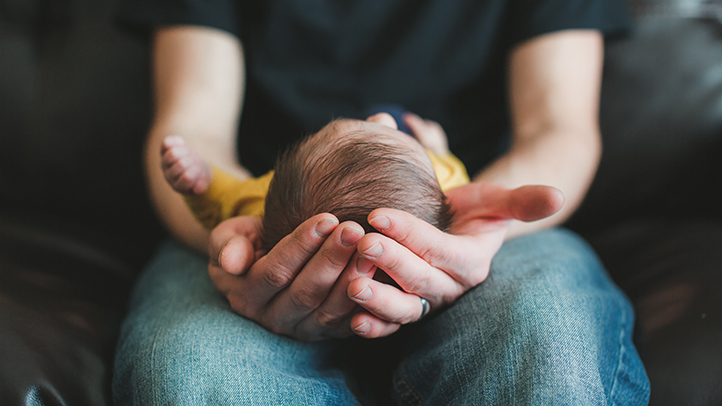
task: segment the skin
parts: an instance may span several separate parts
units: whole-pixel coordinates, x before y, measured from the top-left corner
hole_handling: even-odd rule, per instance
[[[422,310],[419,297],[427,298],[433,312],[451,304],[463,293],[486,279],[492,258],[506,238],[562,223],[575,210],[587,190],[597,166],[601,149],[597,116],[602,57],[602,35],[593,31],[565,31],[534,38],[514,48],[509,58],[509,84],[513,134],[512,150],[474,177],[473,183],[446,193],[456,213],[451,231],[446,234],[403,212],[387,209],[374,210],[368,220],[379,232],[365,235],[356,223],[341,223],[330,214],[320,214],[306,221],[268,253],[259,251],[259,218],[237,217],[220,224],[210,235],[196,223],[182,201],[164,179],[158,151],[166,135],[182,135],[201,158],[243,178],[249,175],[228,151],[235,151],[235,130],[242,101],[243,53],[239,40],[217,30],[190,27],[161,28],[155,36],[156,117],[148,139],[147,170],[151,196],[169,229],[183,242],[201,251],[208,246],[210,279],[227,298],[233,310],[274,332],[309,341],[354,334],[376,338],[395,332],[401,325],[418,320]],[[372,280],[376,267],[384,269],[404,290]],[[382,114],[371,120],[393,129],[395,124],[390,116]],[[407,117],[406,122],[415,132],[430,124]],[[523,222],[547,217],[544,221],[529,223]]]
[[[404,133],[395,130],[396,124],[392,127],[377,124],[379,117],[370,117],[366,123],[358,120],[347,119],[335,121],[332,134],[333,139],[347,138],[353,136],[358,132],[363,132],[364,138],[374,137],[377,141],[406,148],[409,156],[414,157],[430,174],[434,175],[434,169],[425,149],[431,149],[440,156],[448,152],[448,148],[445,134],[439,125],[439,131],[424,131],[419,138],[413,138]],[[161,167],[166,180],[176,192],[187,195],[202,195],[208,188],[212,180],[213,173],[210,165],[202,159],[200,155],[188,146],[182,136],[169,136],[164,138],[161,147]],[[329,125],[318,133],[328,133]],[[409,114],[412,119],[422,120],[417,116]],[[428,125],[438,125],[431,121],[425,120]]]

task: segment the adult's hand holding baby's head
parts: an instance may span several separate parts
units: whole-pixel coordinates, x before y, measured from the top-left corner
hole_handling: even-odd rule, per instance
[[[360,240],[358,246],[360,257],[386,272],[401,288],[363,277],[352,280],[347,295],[366,310],[354,316],[351,326],[358,335],[371,338],[391,334],[404,324],[416,321],[427,312],[421,297],[426,299],[432,311],[441,309],[451,304],[468,290],[487,279],[492,259],[504,241],[510,219],[530,221],[546,217],[558,211],[563,203],[563,197],[557,189],[543,186],[529,186],[511,190],[490,183],[473,183],[449,191],[448,197],[455,212],[454,222],[449,232],[445,233],[405,212],[391,209],[377,209],[369,215],[369,223],[381,233],[369,233]]]
[[[302,224],[267,253],[261,251],[260,237],[261,223],[259,217],[237,217],[221,223],[211,234],[209,253],[209,275],[218,290],[224,294],[235,312],[260,324],[272,332],[304,340],[315,340],[352,335],[350,319],[357,307],[346,295],[347,287],[356,274],[356,245],[365,232],[359,224],[352,222],[339,223],[335,216],[326,213],[314,216]]]

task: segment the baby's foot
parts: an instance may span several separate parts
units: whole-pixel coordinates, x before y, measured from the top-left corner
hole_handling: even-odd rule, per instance
[[[413,135],[423,147],[441,156],[445,155],[449,153],[448,142],[446,134],[441,125],[434,121],[430,120],[425,120],[413,113],[408,113],[404,115],[404,121],[411,131]]]
[[[163,141],[161,148],[161,163],[163,172],[167,181],[173,188],[177,192],[188,195],[199,195],[204,193],[209,187],[212,177],[212,171],[209,165],[194,151],[187,146],[183,138],[179,136],[168,136]]]

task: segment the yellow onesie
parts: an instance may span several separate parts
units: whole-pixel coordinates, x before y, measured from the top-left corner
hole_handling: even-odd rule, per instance
[[[266,194],[273,175],[273,170],[260,177],[244,180],[240,180],[214,167],[213,172],[213,179],[207,191],[201,195],[189,195],[185,197],[187,203],[196,218],[208,229],[212,229],[221,222],[232,217],[248,215],[263,215]],[[462,162],[451,153],[441,156],[427,150],[427,154],[430,158],[442,191],[448,190],[469,183],[470,179]]]

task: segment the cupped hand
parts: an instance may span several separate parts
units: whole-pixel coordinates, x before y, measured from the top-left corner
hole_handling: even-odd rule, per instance
[[[346,294],[349,283],[357,275],[356,244],[364,234],[363,228],[355,222],[346,222],[339,224],[337,218],[330,214],[319,214],[302,223],[294,232],[283,239],[267,254],[260,249],[261,218],[249,216],[233,218],[218,225],[211,234],[209,248],[209,276],[219,291],[226,296],[233,310],[239,314],[255,321],[270,331],[304,340],[315,340],[352,335],[350,319],[358,307]]]
[[[461,295],[487,278],[492,259],[503,243],[510,219],[532,221],[552,215],[563,206],[563,196],[558,189],[544,186],[527,186],[512,190],[490,183],[475,182],[446,192],[454,213],[454,222],[449,232],[443,232],[405,212],[391,209],[378,209],[369,214],[369,223],[380,233],[370,233],[361,238],[358,244],[359,257],[357,274],[368,273],[351,280],[348,289],[348,296],[366,310],[353,316],[351,326],[356,334],[370,338],[390,335],[402,325],[416,321],[422,316],[423,308],[421,298],[427,298],[431,311],[442,309],[457,300]],[[400,287],[373,279],[374,269],[383,269]]]

